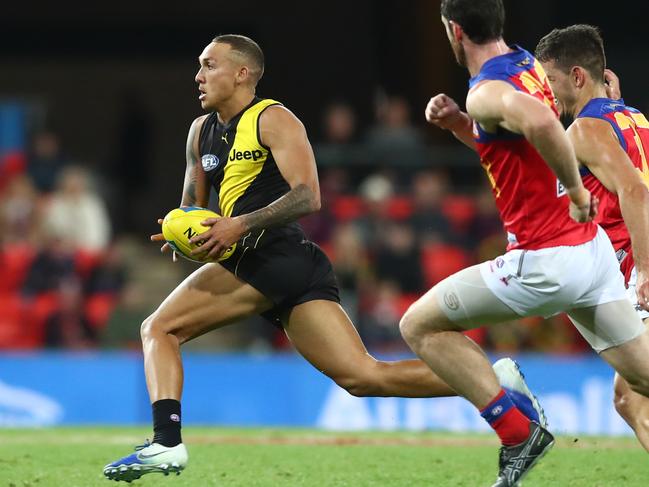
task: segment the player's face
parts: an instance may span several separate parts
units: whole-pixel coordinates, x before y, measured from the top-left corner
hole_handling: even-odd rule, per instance
[[[229,52],[231,48],[228,44],[222,43],[212,43],[207,46],[199,57],[200,68],[195,77],[200,93],[199,98],[202,108],[207,111],[215,110],[221,102],[230,98],[238,85],[237,78],[239,67],[232,59]]]
[[[456,40],[452,29],[451,24],[446,18],[442,16],[442,22],[445,27],[448,39],[451,46],[457,62],[460,66],[466,67],[466,55],[464,47],[460,42]]]
[[[553,60],[541,63],[546,73],[550,85],[553,91],[557,101],[557,107],[562,117],[575,117],[574,109],[577,98],[577,89],[571,81],[569,74],[561,70]]]

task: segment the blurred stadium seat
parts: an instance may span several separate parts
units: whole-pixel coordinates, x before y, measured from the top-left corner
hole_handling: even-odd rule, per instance
[[[433,244],[422,247],[422,265],[424,277],[427,286],[431,287],[448,276],[472,264],[471,258],[467,252],[461,248],[457,246],[446,244]]]

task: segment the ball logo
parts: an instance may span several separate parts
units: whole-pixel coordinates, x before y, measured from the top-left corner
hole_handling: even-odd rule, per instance
[[[206,172],[215,169],[219,164],[219,159],[216,155],[210,154],[206,154],[202,156],[201,160],[203,168]]]
[[[496,265],[498,268],[502,268],[504,266],[505,262],[503,258],[499,257],[496,260]]]
[[[503,409],[503,406],[499,405],[498,405],[491,410],[491,414],[494,416],[496,416],[502,413]]]
[[[180,422],[180,416],[177,414],[171,414],[170,417],[171,420],[175,422]]]

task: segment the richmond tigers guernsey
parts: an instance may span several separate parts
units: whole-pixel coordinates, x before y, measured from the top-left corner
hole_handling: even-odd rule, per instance
[[[645,182],[649,187],[649,166],[647,161],[649,146],[649,122],[641,112],[634,108],[625,105],[624,100],[614,100],[606,98],[594,98],[587,103],[576,118],[595,118],[608,122],[613,129],[621,146],[625,151]],[[623,219],[617,196],[609,191],[605,187],[585,166],[580,170],[585,187],[600,199],[599,210],[595,221],[605,230],[611,241],[617,254],[621,269],[627,283],[634,265],[631,244],[631,238]]]
[[[322,250],[315,244],[307,240],[299,224],[294,222],[288,224],[265,229],[255,230],[242,237],[231,257],[218,263],[239,278],[248,283],[272,301],[275,307],[262,315],[279,325],[285,311],[299,304],[314,300],[326,300],[340,302],[337,282],[330,262]],[[270,204],[291,190],[290,186],[282,176],[269,148],[260,142],[259,117],[269,106],[280,105],[276,100],[256,98],[227,124],[219,123],[217,113],[210,114],[204,121],[199,138],[199,148],[203,167],[218,196],[220,213],[231,217],[252,212]]]
[[[288,192],[291,188],[280,172],[269,148],[260,142],[259,117],[270,106],[282,106],[277,101],[255,97],[252,102],[226,124],[221,123],[216,112],[211,113],[204,121],[199,138],[199,149],[203,168],[217,195],[221,215],[232,217],[249,213],[267,206]],[[280,228],[285,235],[294,234],[300,238],[304,238],[300,227],[296,222],[273,229],[272,233],[277,233]],[[257,239],[255,234],[246,244]]]
[[[594,223],[579,224],[569,217],[569,201],[555,174],[532,145],[524,136],[500,128],[494,133],[485,132],[478,123],[474,123],[474,135],[481,164],[487,173],[508,238],[508,250],[520,248],[534,250],[550,247],[579,245],[593,239],[598,231]],[[484,63],[479,73],[469,81],[469,87],[473,88],[483,81],[496,80],[507,82],[517,90],[532,96],[549,106],[558,118],[558,113],[554,105],[554,97],[541,64],[528,51],[513,45],[512,52],[492,58]]]

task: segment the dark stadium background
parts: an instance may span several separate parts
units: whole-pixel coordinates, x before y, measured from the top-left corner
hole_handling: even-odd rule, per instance
[[[25,98],[45,108],[44,122],[58,130],[69,153],[106,171],[115,155],[116,132],[126,96],[147,109],[155,129],[151,143],[153,151],[146,173],[148,197],[145,209],[137,210],[146,231],[152,228],[149,215],[160,207],[172,207],[177,201],[187,126],[200,113],[193,76],[197,67],[196,57],[215,34],[234,32],[248,35],[259,41],[267,57],[266,74],[258,89],[259,94],[281,100],[304,121],[313,140],[317,140],[324,103],[339,97],[353,102],[362,122],[371,123],[373,97],[378,86],[406,96],[413,107],[414,121],[422,125],[424,105],[432,93],[445,92],[461,100],[466,91],[467,73],[456,66],[439,19],[437,0],[377,1],[368,0],[313,2],[275,0],[271,2],[241,0],[230,2],[36,2],[15,2],[3,8],[0,35],[0,96]],[[625,99],[641,108],[649,106],[647,53],[649,49],[649,4],[640,0],[609,3],[550,0],[541,2],[507,1],[506,41],[531,49],[550,28],[579,22],[592,23],[602,28],[610,66],[620,72]],[[437,144],[457,145],[450,135],[430,128],[426,135]]]
[[[401,96],[409,103],[411,124],[424,135],[426,150],[415,155],[385,152],[347,168],[353,193],[364,177],[378,171],[412,175],[419,169],[438,168],[448,175],[452,191],[472,192],[484,180],[475,157],[445,132],[424,125],[423,109],[430,96],[443,91],[461,102],[466,92],[467,72],[455,63],[439,18],[439,7],[436,1],[412,0],[401,2],[359,0],[329,2],[272,1],[202,2],[109,2],[98,4],[62,2],[15,3],[3,9],[0,36],[0,99],[18,101],[27,109],[27,139],[42,130],[55,132],[67,160],[88,167],[99,181],[100,193],[110,211],[114,237],[125,233],[142,242],[156,230],[155,219],[178,203],[184,166],[184,144],[189,124],[200,112],[194,78],[197,56],[215,34],[243,33],[257,40],[265,51],[267,68],[257,94],[281,100],[302,119],[317,150],[324,137],[323,114],[329,103],[346,102],[357,116],[356,139],[374,123],[375,107],[381,96]],[[649,7],[645,2],[622,2],[604,9],[589,1],[564,2],[554,0],[542,2],[507,1],[506,41],[532,49],[538,39],[552,28],[582,21],[602,27],[610,66],[619,73],[626,102],[643,109],[649,109],[646,81],[649,75],[646,53],[649,49],[646,20]],[[326,156],[320,158],[321,174],[329,170]]]

